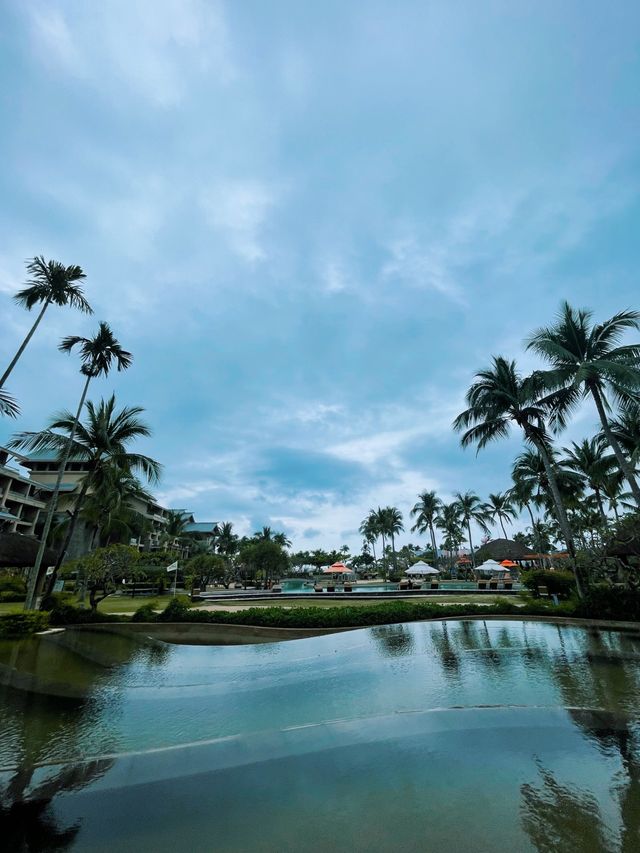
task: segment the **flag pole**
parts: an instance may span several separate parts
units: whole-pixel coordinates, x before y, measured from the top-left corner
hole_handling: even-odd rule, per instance
[[[174,578],[174,585],[173,596],[175,599],[176,594],[177,580],[177,575],[178,571],[177,560],[176,562],[176,566]]]

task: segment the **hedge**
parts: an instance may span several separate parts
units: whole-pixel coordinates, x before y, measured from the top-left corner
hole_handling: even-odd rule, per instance
[[[538,586],[546,586],[549,594],[555,594],[560,597],[567,598],[572,594],[575,589],[575,579],[572,572],[564,571],[554,571],[538,569],[535,569],[521,573],[521,582],[528,589],[538,598]]]
[[[40,611],[36,612],[30,611],[13,614],[0,615],[0,638],[12,638],[24,636],[33,633],[44,630],[49,626],[49,619],[48,614]]]

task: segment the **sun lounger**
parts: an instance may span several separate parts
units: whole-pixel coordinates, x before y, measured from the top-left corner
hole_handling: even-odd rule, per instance
[[[511,581],[505,581],[504,584],[504,590],[512,590],[513,586],[513,582]]]
[[[538,597],[546,599],[549,599],[549,594],[548,587],[545,585],[539,585],[537,589],[538,593]]]
[[[344,592],[352,592],[352,585],[349,583],[345,583],[344,586]]]
[[[479,580],[478,583],[478,589],[481,590],[486,590],[487,588],[487,581],[485,580]]]
[[[327,588],[327,592],[335,592],[335,585],[331,584],[330,586],[328,583]]]
[[[323,587],[319,585],[315,585],[314,588],[314,592],[317,592],[322,593],[323,591]]]
[[[271,590],[274,593],[281,593],[282,591],[282,587],[279,585],[274,585]]]
[[[436,581],[432,581],[430,584],[430,589],[433,590],[438,590],[439,588],[439,583]]]
[[[489,585],[489,589],[492,590],[497,590],[498,588],[498,584],[497,580],[490,580]]]

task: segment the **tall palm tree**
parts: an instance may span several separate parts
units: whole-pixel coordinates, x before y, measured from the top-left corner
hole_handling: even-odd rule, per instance
[[[64,339],[59,346],[60,351],[71,353],[76,345],[79,349],[81,364],[80,372],[86,377],[77,411],[72,423],[66,447],[62,456],[56,480],[49,504],[35,564],[30,574],[25,605],[25,609],[33,609],[36,603],[36,596],[41,584],[40,572],[45,549],[54,515],[56,511],[60,488],[73,445],[77,428],[85,402],[91,380],[101,375],[107,376],[114,364],[118,372],[127,369],[132,361],[131,353],[122,348],[107,323],[100,322],[98,331],[92,339],[78,336],[70,336]]]
[[[61,263],[53,260],[47,261],[41,256],[37,256],[27,263],[27,270],[31,277],[24,288],[14,295],[14,300],[29,311],[36,305],[42,306],[35,321],[6,370],[0,378],[0,388],[3,387],[40,323],[47,309],[52,303],[59,306],[68,305],[88,314],[93,312],[84,295],[82,287],[75,283],[87,278],[80,266],[65,266]]]
[[[483,507],[485,514],[485,518],[490,518],[494,524],[499,521],[505,539],[508,539],[504,523],[514,521],[516,514],[509,493],[499,493],[489,494],[489,498]]]
[[[165,514],[166,522],[163,529],[163,537],[166,542],[172,542],[182,537],[188,523],[188,516],[181,510],[168,509]]]
[[[375,510],[371,510],[370,514],[372,517],[372,523],[382,541],[382,553],[383,571],[386,577],[387,565],[386,545],[387,529],[386,519],[384,511],[380,506]]]
[[[396,507],[388,506],[383,509],[381,521],[384,526],[386,534],[390,537],[391,541],[394,570],[397,572],[397,556],[395,546],[395,536],[404,530],[402,512]]]
[[[640,463],[640,402],[636,402],[621,408],[616,418],[610,422],[610,427],[613,434],[634,467],[637,468]]]
[[[464,430],[461,440],[463,448],[475,443],[479,450],[494,440],[506,437],[513,423],[522,429],[526,441],[537,449],[543,460],[554,502],[557,516],[569,554],[575,558],[575,548],[572,532],[560,494],[556,478],[549,458],[549,444],[545,428],[545,419],[549,417],[559,428],[564,425],[565,400],[566,394],[561,391],[546,394],[546,385],[538,373],[523,378],[518,371],[515,363],[499,356],[493,358],[491,366],[476,373],[476,380],[466,393],[468,408],[458,415],[452,424],[457,431]],[[576,576],[578,592],[582,595],[581,579]]]
[[[131,508],[132,501],[151,501],[152,497],[130,470],[109,462],[101,465],[99,478],[94,479],[94,489],[86,498],[80,507],[76,506],[68,527],[81,515],[93,528],[91,547],[95,546],[98,536],[103,545],[111,543],[114,537],[129,539],[135,527],[140,525],[141,516]],[[72,537],[67,534],[67,542]]]
[[[457,549],[462,541],[463,536],[463,532],[461,516],[461,510],[459,502],[455,501],[448,504],[442,503],[440,507],[436,521],[436,526],[445,533],[445,540],[444,547],[450,551],[451,560],[453,561],[453,551]]]
[[[145,410],[139,406],[116,409],[116,399],[113,394],[106,400],[102,399],[97,406],[91,401],[86,402],[86,421],[76,423],[73,414],[67,411],[57,414],[45,429],[39,432],[24,432],[16,434],[9,443],[10,448],[34,451],[56,451],[61,459],[70,446],[69,454],[76,460],[85,462],[88,472],[84,478],[56,564],[54,576],[64,560],[78,521],[87,493],[100,487],[102,497],[108,493],[108,485],[100,483],[102,478],[110,479],[115,471],[141,473],[151,483],[158,483],[162,465],[146,455],[127,451],[128,445],[140,437],[151,436],[151,428],[139,417]],[[120,474],[113,482],[126,484]],[[70,445],[70,438],[72,431],[76,434]]]
[[[528,512],[531,522],[531,528],[535,545],[535,550],[542,554],[544,550],[542,544],[542,539],[537,522],[533,514],[532,508],[532,504],[539,502],[539,496],[536,494],[540,484],[524,477],[516,470],[517,460],[512,473],[513,484],[509,491],[510,498],[514,506],[518,508],[521,513],[524,508]]]
[[[606,440],[602,434],[589,439],[585,439],[580,443],[572,442],[571,446],[564,448],[565,457],[563,461],[564,466],[582,476],[594,493],[597,505],[602,522],[606,523],[607,517],[604,507],[602,497],[603,491],[612,472],[616,465],[616,461],[614,456],[606,454]]]
[[[460,520],[463,525],[466,524],[471,555],[472,564],[472,568],[475,569],[475,555],[471,531],[471,521],[477,523],[483,531],[488,531],[486,507],[475,493],[468,491],[463,494],[459,492],[455,495],[458,506],[460,510]]]
[[[410,530],[417,533],[424,534],[428,531],[430,534],[431,542],[435,560],[437,565],[438,553],[434,526],[442,503],[434,491],[424,491],[418,495],[418,500],[409,513],[417,520]]]
[[[16,418],[20,412],[19,406],[12,396],[7,392],[0,388],[0,415]]]
[[[264,526],[260,531],[256,531],[253,535],[255,539],[262,540],[270,540],[273,538],[273,534],[272,530],[270,526]]]
[[[564,301],[556,321],[553,325],[539,329],[529,339],[528,345],[553,366],[544,375],[549,388],[563,388],[572,393],[564,401],[568,409],[575,406],[580,396],[591,395],[595,403],[604,434],[630,486],[636,504],[640,507],[640,488],[632,465],[623,452],[619,442],[611,428],[607,413],[611,409],[607,395],[623,406],[637,402],[640,389],[640,344],[619,345],[626,330],[640,328],[640,311],[622,311],[602,323],[593,324],[591,311],[577,310]]]
[[[238,545],[238,536],[233,531],[233,526],[232,522],[223,522],[217,526],[217,548],[219,553],[230,557],[236,552]]]
[[[375,567],[377,565],[377,561],[375,549],[375,543],[379,535],[374,515],[371,510],[368,516],[364,519],[360,525],[359,530],[365,541],[372,546],[374,565]]]
[[[291,547],[291,541],[284,532],[278,532],[273,535],[273,541],[275,542],[283,548],[287,548]]]

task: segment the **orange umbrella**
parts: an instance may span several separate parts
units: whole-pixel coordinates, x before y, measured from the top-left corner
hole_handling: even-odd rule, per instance
[[[518,564],[516,562],[506,559],[502,561],[501,561],[500,565],[504,567],[516,567]]]
[[[323,573],[331,574],[335,574],[352,573],[352,570],[345,565],[345,564],[341,562],[337,562],[324,569],[323,568]]]

